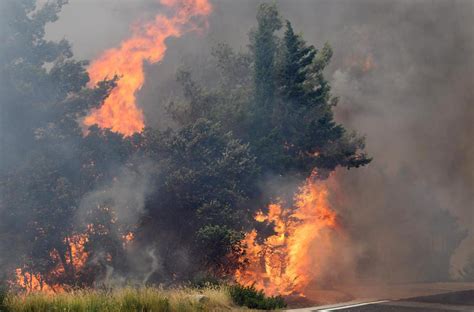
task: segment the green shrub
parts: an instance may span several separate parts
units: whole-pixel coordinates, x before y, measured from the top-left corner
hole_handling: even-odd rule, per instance
[[[8,310],[5,302],[7,298],[8,293],[6,289],[1,287],[0,288],[0,312],[7,312]]]
[[[190,284],[191,287],[199,289],[213,287],[218,287],[222,285],[222,280],[214,276],[207,274],[203,273],[199,273],[194,276],[194,277]]]
[[[272,310],[276,309],[285,308],[286,304],[282,296],[278,296],[266,297],[262,290],[257,290],[254,285],[250,286],[234,285],[229,287],[229,291],[232,299],[235,304],[241,306],[245,306],[251,309]]]

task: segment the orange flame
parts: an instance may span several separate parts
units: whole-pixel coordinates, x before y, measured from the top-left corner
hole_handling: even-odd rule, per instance
[[[324,256],[324,252],[331,249],[331,233],[338,228],[337,215],[330,207],[328,199],[329,193],[327,185],[320,181],[315,181],[310,177],[295,196],[294,209],[284,209],[281,204],[270,204],[268,214],[257,213],[255,220],[259,222],[268,222],[273,224],[275,234],[269,237],[262,243],[257,242],[257,232],[254,230],[246,235],[245,242],[247,246],[247,257],[250,263],[246,268],[237,271],[235,276],[238,283],[246,286],[253,285],[257,288],[263,290],[269,295],[288,295],[295,294],[302,295],[306,286],[318,278],[322,271],[319,258]],[[314,247],[318,250],[318,254],[313,253]]]
[[[35,292],[55,293],[64,291],[65,289],[60,283],[50,282],[48,280],[56,280],[65,274],[67,266],[73,270],[72,274],[78,274],[85,266],[89,256],[85,249],[85,244],[89,241],[88,234],[78,234],[64,239],[64,243],[69,247],[68,250],[64,256],[65,264],[61,259],[59,252],[55,249],[51,251],[50,256],[53,261],[56,265],[54,269],[46,275],[49,275],[47,277],[43,276],[39,273],[33,273],[21,268],[17,268],[15,271],[15,275],[16,279],[14,284],[28,293]]]
[[[17,268],[15,272],[16,278],[16,285],[20,288],[24,290],[28,293],[35,292],[55,293],[62,290],[58,284],[58,289],[55,287],[56,285],[51,286],[46,283],[40,273],[34,274],[27,272],[23,272],[22,268]]]
[[[142,88],[145,79],[143,66],[144,62],[156,63],[163,59],[167,48],[165,41],[171,37],[180,37],[184,32],[198,29],[197,19],[208,16],[212,12],[212,7],[208,0],[160,0],[161,4],[175,11],[174,16],[157,15],[154,20],[143,25],[133,27],[133,33],[132,37],[122,42],[119,48],[110,49],[92,63],[88,70],[92,86],[107,78],[119,77],[117,85],[103,104],[101,108],[94,110],[84,120],[84,125],[88,127],[96,124],[102,128],[107,128],[127,136],[143,131],[144,125],[143,111],[136,104],[136,92]]]
[[[87,263],[90,255],[86,250],[86,246],[89,241],[89,236],[100,233],[97,227],[92,224],[88,224],[86,232],[66,237],[63,241],[67,248],[62,256],[57,249],[53,249],[49,254],[51,261],[54,265],[53,269],[43,275],[39,273],[30,272],[27,268],[17,268],[15,271],[15,280],[10,282],[12,286],[16,287],[23,290],[27,293],[36,292],[50,293],[51,294],[71,290],[70,286],[64,283],[65,280],[74,283],[80,279],[81,274],[85,272]],[[132,232],[128,232],[122,235],[123,247],[126,248],[134,241],[136,235]],[[107,261],[112,261],[112,256],[107,253],[106,258]]]
[[[124,248],[126,248],[133,242],[135,238],[135,234],[133,232],[129,232],[123,235],[122,236],[122,243]]]
[[[70,253],[66,253],[66,261],[70,263],[74,267],[76,271],[80,271],[84,267],[86,263],[88,258],[88,254],[85,250],[85,244],[89,241],[88,234],[79,234],[71,237],[67,242],[70,247]]]

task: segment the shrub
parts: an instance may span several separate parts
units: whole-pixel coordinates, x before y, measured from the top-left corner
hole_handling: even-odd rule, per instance
[[[207,274],[203,273],[199,273],[197,274],[196,274],[191,282],[191,287],[199,289],[212,288],[218,287],[222,285],[222,280],[221,280],[214,276]]]
[[[7,296],[7,290],[4,288],[0,287],[0,312],[5,312],[7,311],[7,307],[6,307],[5,303]]]
[[[248,286],[234,285],[229,287],[229,291],[232,299],[235,304],[241,306],[245,306],[251,309],[272,310],[276,309],[285,308],[286,304],[282,296],[276,296],[266,297],[262,290],[257,290],[254,285]]]

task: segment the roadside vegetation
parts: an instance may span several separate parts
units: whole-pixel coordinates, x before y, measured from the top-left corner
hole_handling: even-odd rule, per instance
[[[282,296],[276,296],[266,297],[262,290],[258,290],[253,286],[248,286],[234,285],[229,287],[229,292],[232,299],[234,303],[240,306],[244,306],[252,309],[271,310],[285,308],[286,304]]]
[[[267,297],[261,292],[252,287],[232,286],[209,286],[204,288],[187,288],[165,289],[151,287],[137,288],[125,288],[114,290],[82,290],[53,294],[49,294],[42,292],[28,294],[0,293],[0,312],[31,312],[50,311],[73,312],[140,312],[151,311],[155,312],[182,311],[244,311],[249,309],[272,310],[285,307],[284,299],[280,297]]]

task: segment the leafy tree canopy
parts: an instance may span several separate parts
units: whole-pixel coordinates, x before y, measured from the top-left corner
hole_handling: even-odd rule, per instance
[[[205,116],[210,119],[221,122],[223,126],[245,142],[249,142],[251,151],[256,157],[262,173],[266,174],[270,172],[281,175],[292,174],[307,176],[316,168],[323,177],[339,166],[350,168],[366,165],[372,160],[364,153],[364,139],[353,132],[349,132],[334,120],[332,109],[339,100],[331,94],[331,88],[323,73],[332,56],[332,49],[327,43],[319,50],[305,42],[301,36],[295,33],[290,22],[286,21],[283,35],[279,36],[278,31],[283,27],[283,23],[275,5],[262,4],[257,14],[257,27],[250,32],[249,52],[235,53],[228,45],[220,44],[213,53],[220,76],[219,87],[209,90],[194,81],[189,71],[181,71],[177,76],[183,87],[185,103],[178,106],[174,103],[170,110],[178,123],[185,125]]]

